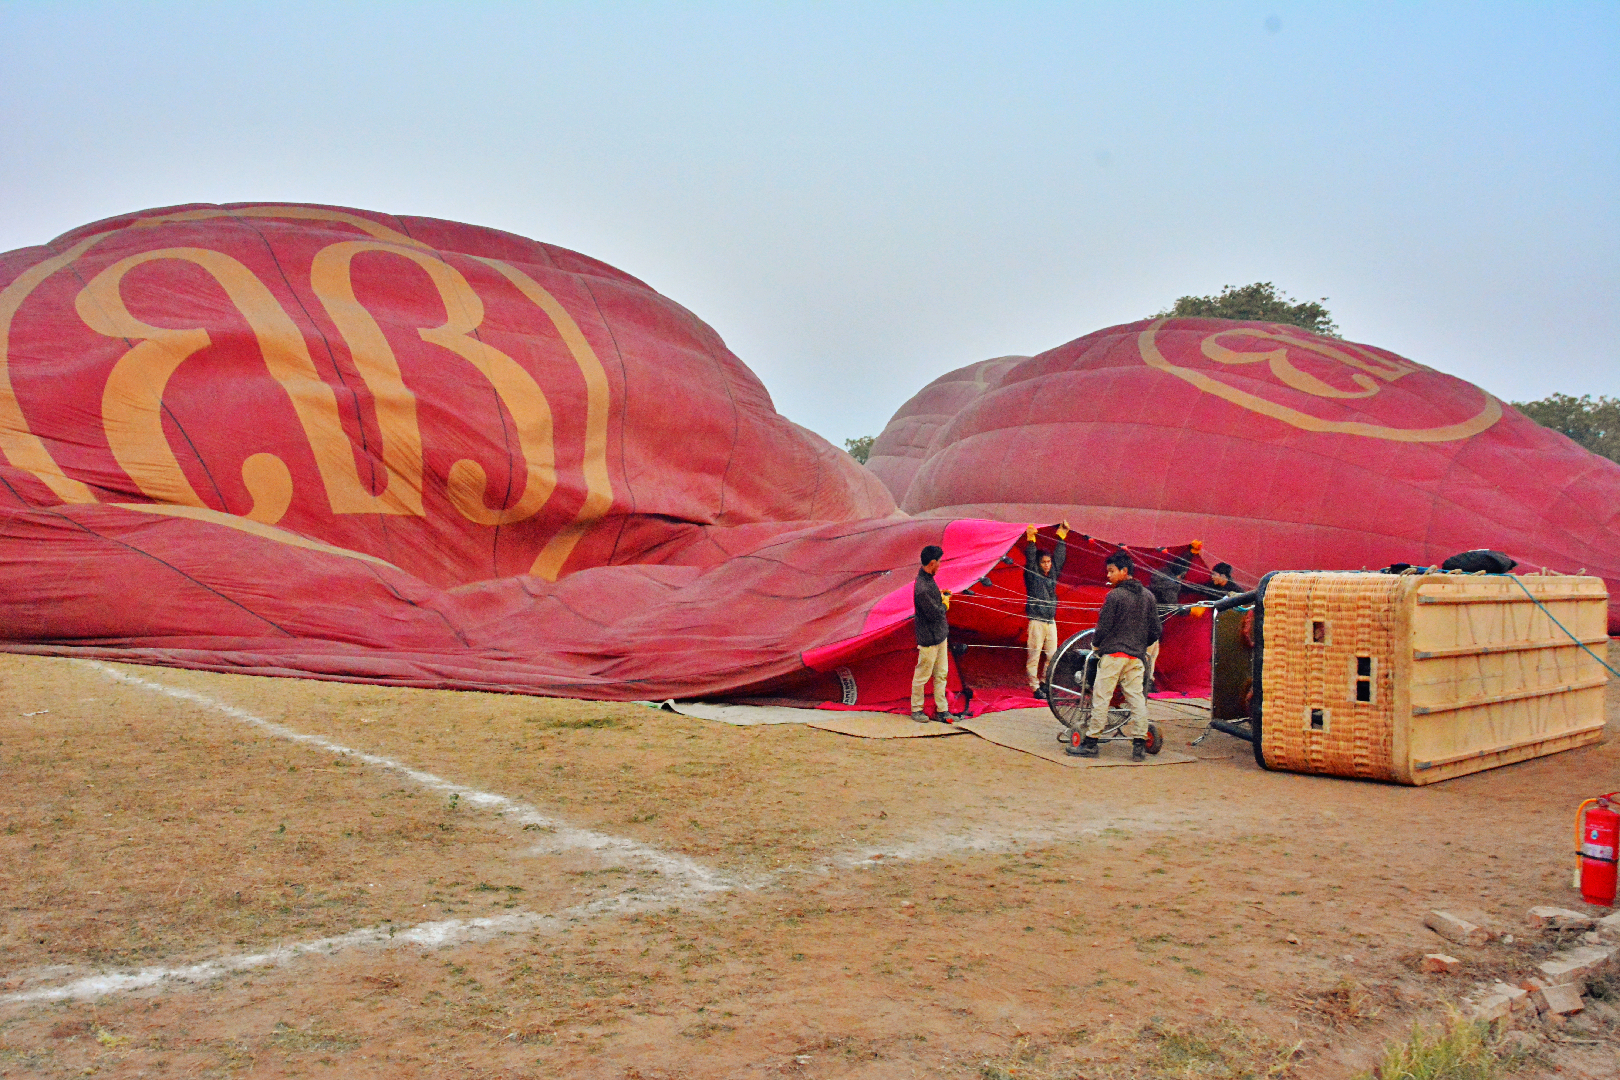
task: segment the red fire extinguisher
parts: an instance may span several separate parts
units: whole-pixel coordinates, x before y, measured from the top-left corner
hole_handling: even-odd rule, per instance
[[[1617,850],[1620,846],[1620,815],[1610,805],[1620,792],[1612,792],[1607,795],[1583,801],[1577,809],[1576,820],[1577,864],[1577,885],[1585,902],[1595,905],[1613,907],[1616,899],[1617,871]]]

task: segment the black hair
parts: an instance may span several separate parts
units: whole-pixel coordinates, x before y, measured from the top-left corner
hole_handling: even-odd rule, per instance
[[[1050,560],[1054,558],[1053,553],[1050,551],[1043,549],[1039,549],[1037,555],[1037,565],[1041,559],[1046,559]]]
[[[1214,565],[1211,569],[1211,575],[1220,575],[1231,579],[1233,571],[1231,564],[1225,562],[1221,562]]]
[[[1185,553],[1174,557],[1167,566],[1165,571],[1169,576],[1179,579],[1191,568],[1191,558]]]
[[[920,557],[922,565],[926,566],[928,564],[943,557],[944,553],[943,548],[937,545],[928,545],[922,549]]]
[[[1129,574],[1134,574],[1134,563],[1130,555],[1126,551],[1120,550],[1108,555],[1106,562],[1106,566],[1123,568]]]

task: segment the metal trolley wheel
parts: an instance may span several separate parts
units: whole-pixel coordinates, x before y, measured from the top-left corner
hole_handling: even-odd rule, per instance
[[[1090,711],[1092,683],[1095,677],[1096,660],[1090,648],[1094,630],[1085,630],[1065,641],[1048,662],[1045,686],[1049,708],[1061,724],[1071,731],[1083,731]]]

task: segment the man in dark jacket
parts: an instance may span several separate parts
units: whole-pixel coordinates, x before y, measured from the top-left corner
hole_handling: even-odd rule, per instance
[[[1044,698],[1040,677],[1040,664],[1043,654],[1049,659],[1057,650],[1056,599],[1056,584],[1066,558],[1066,537],[1069,531],[1066,520],[1056,528],[1057,542],[1053,552],[1042,551],[1036,543],[1037,525],[1026,526],[1026,541],[1024,579],[1027,593],[1026,612],[1028,620],[1026,673],[1032,694],[1038,698]]]
[[[1179,604],[1182,591],[1187,588],[1184,578],[1190,568],[1191,560],[1187,555],[1178,555],[1173,558],[1163,570],[1150,568],[1148,590],[1153,594],[1160,613]],[[1159,642],[1155,642],[1146,650],[1143,684],[1145,694],[1153,691],[1155,671],[1159,652]]]
[[[1093,689],[1090,716],[1081,746],[1066,751],[1077,756],[1095,757],[1098,753],[1097,737],[1105,729],[1110,705],[1116,688],[1122,688],[1130,716],[1123,730],[1133,743],[1132,760],[1145,760],[1147,728],[1147,712],[1143,686],[1144,663],[1148,648],[1159,641],[1160,625],[1154,595],[1132,576],[1135,565],[1127,552],[1117,550],[1106,561],[1106,577],[1111,589],[1100,612],[1092,646],[1100,658]]]
[[[914,619],[918,658],[912,683],[911,700],[912,720],[926,723],[930,719],[924,710],[924,693],[927,683],[932,680],[936,717],[940,720],[959,719],[950,714],[946,692],[948,673],[948,628],[947,615],[950,593],[941,591],[935,579],[944,551],[937,545],[929,545],[921,550],[921,566],[914,584]]]
[[[1163,570],[1150,569],[1150,581],[1147,587],[1153,594],[1158,605],[1173,607],[1179,603],[1182,590],[1187,587],[1183,580],[1190,567],[1190,561],[1184,554],[1173,558]]]
[[[1248,590],[1231,579],[1231,562],[1218,562],[1210,568],[1210,584],[1199,586],[1199,591],[1206,589],[1212,589],[1220,596],[1230,596],[1234,593],[1247,593]]]

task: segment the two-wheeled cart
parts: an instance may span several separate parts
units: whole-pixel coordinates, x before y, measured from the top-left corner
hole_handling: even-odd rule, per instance
[[[1085,729],[1091,713],[1094,686],[1100,656],[1091,648],[1094,630],[1087,629],[1066,640],[1049,661],[1044,685],[1049,708],[1063,727],[1057,737],[1059,742],[1078,748],[1085,736]],[[1097,742],[1131,740],[1120,732],[1129,719],[1128,710],[1110,708],[1103,731],[1096,736]],[[1146,752],[1156,755],[1163,749],[1164,739],[1157,725],[1150,722],[1145,742]]]

